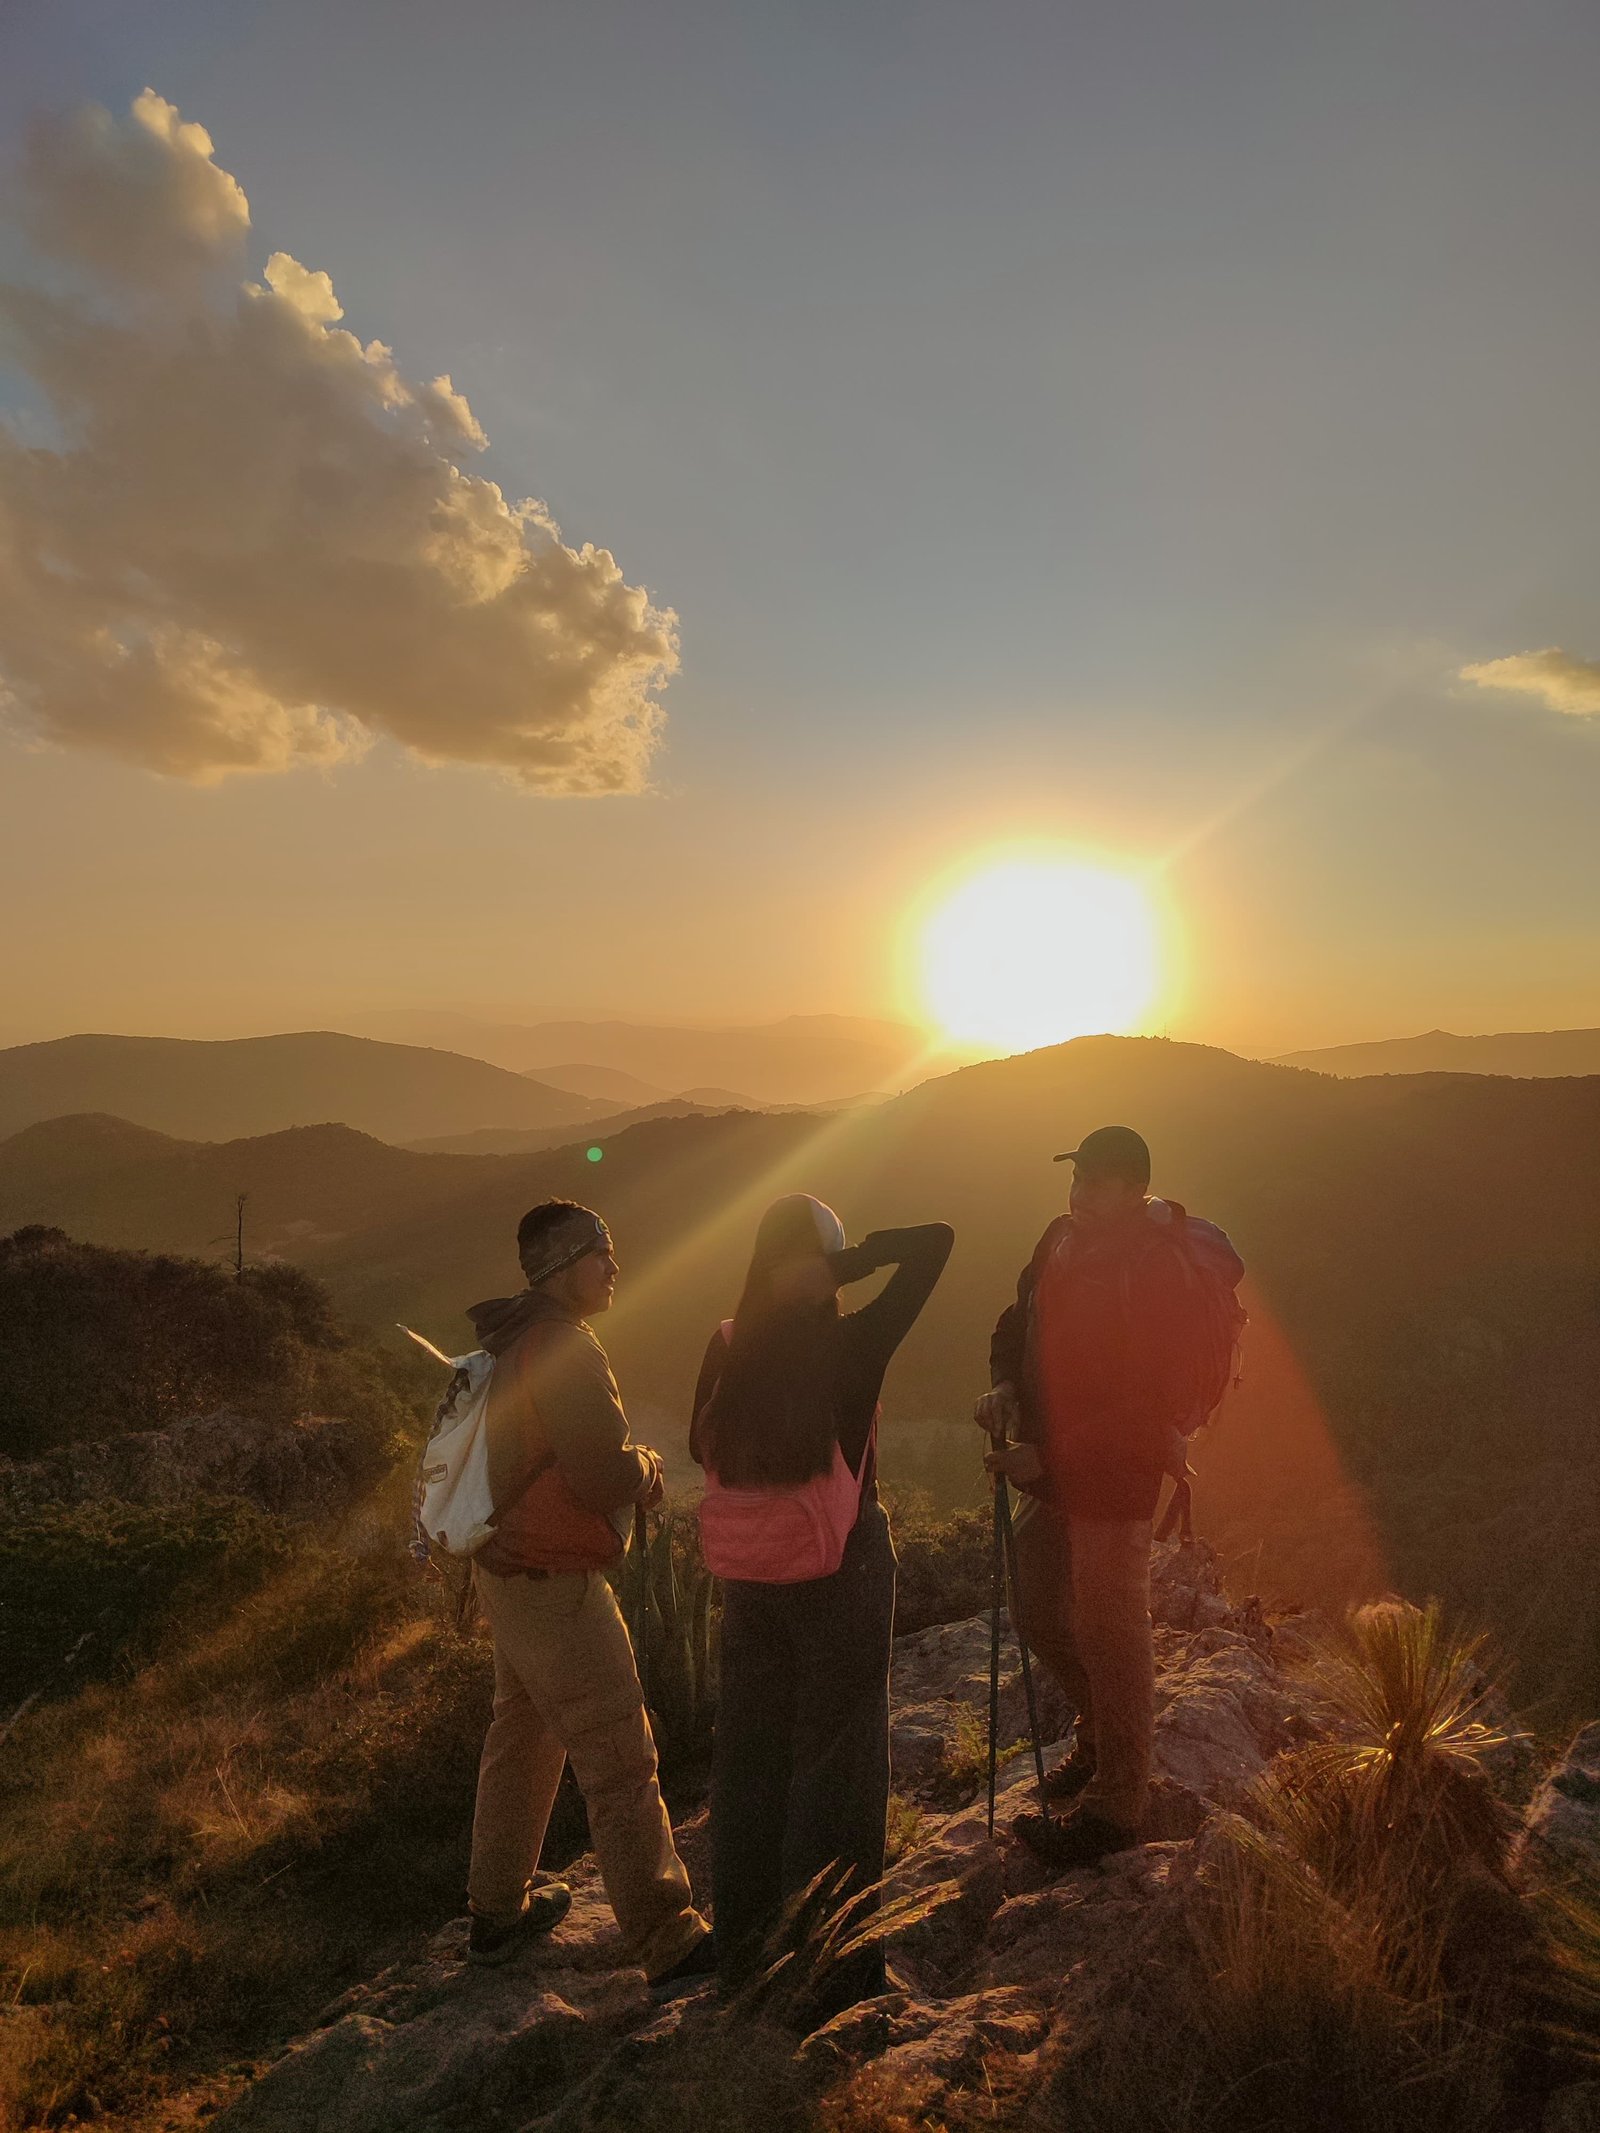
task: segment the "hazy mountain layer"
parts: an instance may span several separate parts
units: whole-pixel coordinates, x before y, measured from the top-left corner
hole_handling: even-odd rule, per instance
[[[350,1027],[407,1043],[440,1046],[535,1075],[545,1068],[568,1070],[577,1061],[585,1070],[614,1069],[659,1091],[678,1094],[702,1087],[744,1092],[757,1103],[821,1103],[904,1086],[916,1076],[927,1042],[920,1032],[900,1023],[838,1015],[795,1016],[767,1025],[720,1028],[685,1028],[618,1021],[552,1021],[525,1025],[497,1024],[462,1015],[398,1011],[352,1018]]]
[[[192,1140],[227,1139],[335,1120],[398,1143],[489,1126],[531,1128],[578,1122],[611,1113],[615,1106],[537,1083],[476,1059],[327,1032],[308,1032],[223,1041],[84,1035],[0,1051],[0,1132],[10,1132],[44,1119],[85,1112],[103,1113]]]
[[[1275,1063],[1343,1076],[1445,1072],[1540,1078],[1600,1075],[1600,1028],[1557,1031],[1461,1036],[1438,1030],[1418,1036],[1295,1052]]]
[[[548,1086],[633,1109],[671,1099],[676,1092],[655,1086],[619,1069],[580,1063],[563,1063],[543,1069],[537,1077]]]

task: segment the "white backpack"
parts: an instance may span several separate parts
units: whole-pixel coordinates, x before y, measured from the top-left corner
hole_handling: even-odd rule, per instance
[[[440,1401],[419,1461],[413,1499],[413,1556],[426,1563],[432,1544],[455,1556],[470,1557],[492,1537],[494,1509],[489,1487],[486,1407],[496,1358],[482,1349],[451,1359],[409,1328],[401,1329],[452,1369],[451,1381]]]

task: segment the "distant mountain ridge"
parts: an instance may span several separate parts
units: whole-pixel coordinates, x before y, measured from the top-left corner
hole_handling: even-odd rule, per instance
[[[1571,1030],[1462,1036],[1437,1029],[1418,1036],[1345,1045],[1282,1055],[1272,1063],[1346,1077],[1441,1072],[1536,1078],[1600,1075],[1600,1029]]]
[[[670,1096],[707,1088],[740,1092],[757,1104],[832,1102],[902,1088],[910,1078],[936,1069],[926,1063],[927,1039],[910,1025],[879,1019],[838,1015],[795,1015],[770,1024],[703,1028],[607,1020],[566,1020],[524,1025],[498,1024],[465,1015],[415,1011],[396,1011],[351,1017],[350,1028],[407,1043],[439,1046],[537,1076],[545,1069],[592,1076],[595,1069],[616,1071]],[[599,1082],[579,1084],[605,1094]]]
[[[86,1034],[0,1051],[0,1135],[65,1114],[102,1114],[191,1141],[228,1140],[334,1121],[397,1143],[491,1127],[531,1129],[599,1119],[617,1106],[556,1089],[473,1058],[330,1032],[302,1032],[231,1040],[197,1040]]]

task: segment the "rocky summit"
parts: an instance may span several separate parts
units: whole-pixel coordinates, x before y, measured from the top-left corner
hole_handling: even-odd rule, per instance
[[[1154,1961],[1180,1926],[1186,1889],[1202,1868],[1207,1819],[1238,1802],[1275,1753],[1314,1730],[1314,1713],[1292,1665],[1306,1644],[1303,1622],[1268,1622],[1257,1603],[1229,1604],[1212,1553],[1203,1546],[1159,1550],[1154,1583],[1159,1672],[1155,1842],[1055,1882],[1008,1833],[1014,1816],[1036,1804],[1016,1644],[1006,1643],[996,1837],[987,1836],[980,1746],[987,1713],[989,1625],[984,1617],[911,1635],[896,1646],[893,1695],[899,1853],[885,1900],[925,1890],[933,1907],[889,1944],[891,1990],[793,2042],[797,2064],[822,2087],[870,2061],[938,2090],[1000,2052],[1017,2080],[1062,2026],[1081,2026],[1129,1967]],[[685,2080],[698,2029],[708,2052],[726,2043],[729,2020],[708,1991],[663,2009],[652,2003],[640,1972],[622,1967],[615,1927],[590,1860],[573,1869],[574,1907],[557,1935],[501,1971],[465,1967],[466,1918],[451,1920],[427,1944],[337,2000],[312,2034],[291,2044],[216,2121],[233,2133],[460,2133],[470,2129],[574,2129],[614,2124],[654,2060]],[[1056,1695],[1040,1688],[1049,1766],[1069,1750],[1065,1714]],[[698,1889],[709,1885],[704,1816],[682,1832]]]
[[[559,1932],[500,1971],[467,1968],[465,1917],[326,2008],[315,2031],[290,2044],[214,2121],[231,2133],[590,2133],[640,2120],[673,2128],[745,2123],[701,2107],[700,2085],[733,2082],[781,2053],[791,2097],[914,2096],[917,2116],[837,2118],[835,2124],[941,2124],[946,2106],[976,2087],[1015,2106],[993,2121],[1013,2124],[1049,2099],[1049,2074],[1131,1991],[1184,1960],[1194,1896],[1214,1873],[1231,1815],[1279,1752],[1318,1739],[1322,1727],[1310,1658],[1323,1626],[1307,1616],[1266,1617],[1257,1601],[1229,1602],[1205,1544],[1158,1549],[1154,1581],[1158,1673],[1157,1768],[1151,1841],[1095,1867],[1052,1878],[1010,1831],[1014,1819],[1037,1804],[1016,1644],[1006,1644],[996,1834],[988,1836],[983,1763],[990,1629],[985,1617],[926,1630],[897,1645],[893,1684],[897,1857],[884,1891],[910,1918],[888,1941],[890,1989],[805,2033],[719,2006],[709,1987],[662,2008],[622,1957],[592,1860],[573,1868],[574,1907]],[[1541,1783],[1524,1770],[1511,1789],[1527,1796],[1512,1855],[1564,1866],[1600,1858],[1600,1728],[1590,1727]],[[1541,2123],[1552,2130],[1594,2127],[1598,2090],[1578,2082],[1550,2098]],[[1051,1768],[1071,1747],[1060,1699],[1045,1685],[1040,1698]],[[704,1815],[681,1832],[698,1889],[710,1885]]]

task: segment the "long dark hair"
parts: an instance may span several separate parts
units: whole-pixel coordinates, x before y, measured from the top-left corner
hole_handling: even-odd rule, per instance
[[[808,1252],[823,1255],[816,1203],[802,1194],[775,1201],[759,1223],[747,1277],[733,1321],[727,1358],[700,1422],[707,1463],[724,1485],[736,1487],[794,1487],[830,1470],[838,1440],[837,1378],[839,1355],[839,1312],[835,1296],[819,1302],[782,1302],[773,1296],[773,1274],[780,1264]]]

